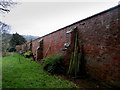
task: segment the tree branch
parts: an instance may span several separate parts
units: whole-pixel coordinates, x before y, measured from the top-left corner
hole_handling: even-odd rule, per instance
[[[2,8],[0,8],[0,11],[10,12],[10,10]]]

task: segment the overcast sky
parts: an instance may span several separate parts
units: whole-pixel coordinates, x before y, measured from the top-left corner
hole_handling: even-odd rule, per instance
[[[17,32],[20,34],[29,35],[42,36],[49,33],[54,31],[71,24],[78,21],[95,14],[110,8],[115,6],[119,4],[118,3],[117,1],[111,2],[34,2],[37,0],[31,0],[28,2],[23,2],[23,0],[22,0],[21,4],[18,5],[11,9],[11,12],[5,15],[6,16],[2,18],[4,22],[12,26],[12,28],[11,33],[15,33]]]

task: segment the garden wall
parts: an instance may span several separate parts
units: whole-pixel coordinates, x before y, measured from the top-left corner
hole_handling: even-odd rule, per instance
[[[65,48],[65,43],[69,43],[72,44],[72,33],[69,34],[65,33],[76,27],[79,34],[79,44],[84,46],[83,47],[84,55],[84,59],[86,63],[86,72],[94,78],[103,81],[116,86],[120,86],[118,85],[120,82],[120,22],[119,24],[120,20],[119,14],[120,10],[120,5],[102,12],[93,16],[87,18],[73,24],[65,27],[56,31],[51,33],[32,41],[32,51],[34,55],[34,56],[42,58],[42,56],[36,55],[37,48],[40,46],[40,43],[39,43],[41,39],[43,40],[43,44],[41,44],[43,46],[43,50],[42,50],[37,53],[43,53],[43,57],[47,57],[47,56],[51,55],[60,54],[60,53],[66,55],[66,53],[63,49]],[[69,59],[66,59],[65,63],[68,64],[69,64]],[[25,43],[23,46],[22,44],[22,48],[25,49],[26,45]],[[70,57],[70,54],[65,57]],[[72,46],[69,47],[72,48]]]

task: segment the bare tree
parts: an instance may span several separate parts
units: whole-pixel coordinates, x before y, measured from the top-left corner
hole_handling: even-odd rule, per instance
[[[11,27],[9,27],[11,26],[7,24],[0,20],[0,54],[1,56],[1,51],[5,51],[8,47],[9,46],[8,44],[9,40],[8,42],[9,36],[7,39],[7,35],[9,32]],[[18,3],[11,1],[13,0],[0,0],[0,14],[3,13],[1,14],[5,13],[5,14],[9,12],[10,12],[10,8]],[[4,35],[4,39],[3,37]]]
[[[1,35],[5,35],[5,34],[9,33],[11,27],[9,27],[11,26],[7,24],[0,21],[0,33]]]
[[[13,0],[0,0],[0,12],[8,12],[6,13],[10,12],[10,7],[17,4],[18,3],[11,1]]]
[[[11,0],[0,0],[0,13],[6,13],[10,12],[10,7],[16,5],[17,3],[18,2],[14,2]],[[0,22],[0,35],[7,33],[10,31],[10,25],[7,24],[2,22],[1,20]]]

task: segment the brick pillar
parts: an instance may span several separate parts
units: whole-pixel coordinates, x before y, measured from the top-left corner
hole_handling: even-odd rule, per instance
[[[43,58],[43,40],[42,38],[39,42],[39,45],[36,50],[36,60],[44,59]]]
[[[66,34],[71,34],[70,41],[70,45],[65,52],[65,65],[68,66],[69,66],[71,55],[74,50],[75,39],[77,28],[76,27],[70,32]]]
[[[32,40],[30,41],[29,50],[32,51]]]

